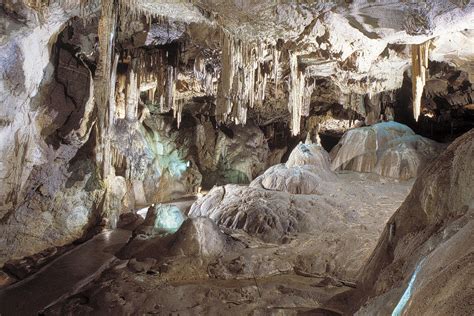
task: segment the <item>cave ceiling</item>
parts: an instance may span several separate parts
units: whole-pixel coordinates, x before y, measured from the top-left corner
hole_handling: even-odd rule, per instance
[[[418,88],[413,84],[413,103],[415,120],[419,115],[421,92],[429,76],[422,61],[414,68],[416,56],[412,48],[424,44],[431,61],[444,62],[466,72],[471,82],[474,76],[474,4],[469,1],[329,1],[257,1],[207,0],[193,1],[122,0],[107,1],[120,8],[121,30],[118,37],[121,49],[143,48],[148,49],[174,43],[185,46],[180,57],[182,66],[178,68],[174,79],[180,81],[175,98],[189,103],[194,97],[215,96],[216,114],[219,122],[245,123],[248,116],[266,121],[286,115],[294,134],[298,134],[301,117],[309,115],[311,106],[316,101],[344,104],[361,114],[359,101],[365,94],[369,97],[382,92],[391,92],[402,87],[405,72],[414,72],[419,80]],[[70,16],[77,15],[78,1],[58,1]],[[98,14],[101,1],[80,1],[91,15]],[[331,82],[332,90],[321,93],[317,86],[321,79]],[[201,77],[205,89],[193,89],[192,77]],[[168,106],[181,112],[183,105]],[[83,52],[96,59],[94,52]],[[50,1],[46,6],[52,7],[57,3]],[[42,3],[45,1],[26,1],[30,3]],[[189,71],[193,63],[195,72]]]

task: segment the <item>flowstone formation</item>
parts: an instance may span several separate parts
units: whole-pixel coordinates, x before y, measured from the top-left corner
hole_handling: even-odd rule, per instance
[[[331,150],[332,161],[331,166],[333,170],[351,170],[361,172],[372,172],[383,176],[400,179],[405,179],[415,178],[423,169],[426,165],[439,155],[444,146],[429,139],[416,134],[407,126],[394,122],[385,122],[366,127],[356,128],[350,130],[343,136],[338,144]]]
[[[282,191],[294,194],[320,194],[321,190],[319,187],[324,183],[335,179],[336,177],[330,169],[330,159],[328,154],[319,144],[306,144],[300,143],[291,153],[286,163],[275,165],[266,170],[264,174],[255,179],[250,185],[252,187],[260,187],[269,190],[278,191]]]
[[[268,243],[289,244],[301,244],[307,237],[308,243],[319,242],[327,246],[321,248],[331,249],[327,252],[321,249],[317,251],[319,258],[314,258],[310,255],[315,261],[311,264],[315,273],[323,273],[322,261],[328,263],[327,271],[332,271],[340,278],[352,278],[371,246],[368,237],[371,233],[361,230],[372,209],[363,202],[365,196],[370,195],[373,188],[366,189],[357,184],[357,177],[352,174],[338,175],[331,171],[328,153],[317,144],[300,144],[293,150],[287,163],[272,167],[246,187],[231,185],[216,187],[205,196],[194,203],[189,212],[188,217],[208,217],[224,228],[244,233]],[[357,255],[353,253],[351,262],[346,261],[346,252],[351,245],[361,250]],[[357,238],[345,239],[346,233],[352,230]],[[343,187],[351,182],[352,195]],[[331,254],[332,247],[337,247],[336,258]],[[404,184],[394,190],[403,190]],[[343,241],[340,245],[336,240]]]

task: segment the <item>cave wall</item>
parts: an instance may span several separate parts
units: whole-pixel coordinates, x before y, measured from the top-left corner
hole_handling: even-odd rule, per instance
[[[469,314],[472,310],[472,278],[468,277],[473,273],[472,261],[474,236],[473,232],[474,192],[472,185],[474,178],[474,167],[472,158],[474,147],[474,131],[471,130],[455,140],[432,164],[427,167],[417,179],[408,197],[388,222],[375,250],[367,264],[360,273],[360,285],[356,293],[352,314],[358,309],[357,315],[364,315],[376,313],[385,314],[397,311],[409,315],[416,315],[423,313],[438,315],[453,314],[460,315]]]
[[[206,174],[213,174],[208,182],[211,186],[222,180],[247,183],[264,170],[268,149],[262,131],[254,126],[249,129],[234,127],[237,131],[227,135],[208,120],[177,128],[173,117],[154,112],[154,106],[147,107],[141,100],[139,85],[133,83],[133,74],[126,66],[119,69],[117,82],[118,88],[124,82],[124,91],[117,90],[117,103],[113,113],[113,125],[109,128],[110,146],[110,175],[106,184],[97,162],[98,132],[97,128],[98,110],[94,97],[96,91],[97,29],[98,18],[86,20],[74,16],[77,12],[66,12],[59,6],[53,6],[49,12],[41,16],[42,20],[24,26],[12,12],[1,11],[10,33],[2,38],[1,62],[3,75],[1,95],[6,106],[2,106],[2,147],[1,214],[0,263],[36,253],[46,248],[63,245],[85,237],[104,226],[113,227],[121,213],[154,203],[165,201],[196,192],[201,185],[201,170]],[[37,15],[25,6],[13,8],[25,18]],[[245,164],[246,155],[255,157],[251,163]],[[143,22],[131,32],[140,33]],[[133,43],[123,43],[133,49]],[[130,38],[124,35],[124,42]]]
[[[208,187],[225,182],[248,183],[272,164],[283,160],[297,143],[307,137],[317,142],[317,131],[340,134],[356,124],[372,124],[391,113],[387,109],[410,108],[410,97],[394,99],[394,90],[403,85],[403,74],[410,66],[410,47],[434,38],[431,59],[451,65],[448,72],[433,70],[433,78],[428,78],[425,94],[425,110],[431,110],[431,103],[436,103],[437,118],[448,111],[462,118],[471,117],[472,89],[470,82],[473,73],[468,62],[473,53],[464,49],[454,57],[446,47],[459,46],[472,36],[463,22],[472,16],[472,5],[432,1],[429,8],[410,3],[386,3],[391,17],[403,19],[404,23],[395,25],[384,17],[384,7],[372,7],[369,1],[338,6],[335,2],[302,6],[262,1],[257,10],[244,4],[200,1],[194,7],[177,3],[165,5],[145,1],[140,5],[130,1],[8,1],[0,5],[0,67],[0,137],[0,205],[1,245],[0,264],[9,258],[16,258],[81,238],[94,227],[114,227],[120,212],[195,192],[201,186]],[[431,79],[449,83],[444,91],[432,86]],[[363,18],[372,9],[378,23]],[[236,19],[228,15],[237,12]],[[453,42],[446,44],[451,34]],[[345,38],[354,39],[349,45]]]

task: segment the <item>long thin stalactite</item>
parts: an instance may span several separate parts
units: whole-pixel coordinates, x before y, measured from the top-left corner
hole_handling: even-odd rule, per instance
[[[412,53],[412,89],[413,111],[413,115],[416,121],[418,121],[421,111],[421,100],[423,92],[424,87],[426,82],[426,74],[428,67],[428,62],[430,42],[429,40],[423,43],[412,45],[411,49]]]

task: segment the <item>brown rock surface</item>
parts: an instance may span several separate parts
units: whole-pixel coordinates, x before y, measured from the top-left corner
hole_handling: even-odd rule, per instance
[[[474,129],[459,138],[427,168],[419,176],[406,200],[388,222],[376,249],[362,273],[361,278],[362,285],[361,292],[364,304],[359,311],[360,315],[389,313],[395,309],[397,304],[404,315],[417,315],[425,313],[432,315],[467,315],[473,312],[472,300],[474,296],[472,273],[473,273],[474,237],[473,222],[474,206],[473,196],[474,166],[472,158],[474,153]],[[402,295],[410,286],[411,291],[403,305]]]

